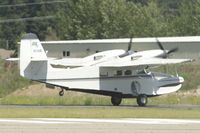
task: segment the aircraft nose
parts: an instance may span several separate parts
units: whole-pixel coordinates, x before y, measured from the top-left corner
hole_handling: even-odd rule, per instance
[[[184,78],[183,77],[179,77],[179,82],[182,83],[184,82]]]

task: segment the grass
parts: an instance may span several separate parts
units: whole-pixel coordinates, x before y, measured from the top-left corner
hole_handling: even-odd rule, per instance
[[[179,76],[182,76],[184,79],[185,80],[181,89],[181,91],[184,91],[193,89],[197,89],[199,87],[200,83],[199,77],[200,75],[200,70],[199,72],[200,67],[200,63],[198,62],[194,62],[190,63],[182,64],[171,65],[167,65],[168,69],[167,69],[169,74],[176,75],[175,68],[176,65]],[[158,68],[153,68],[152,71],[159,71],[157,72],[167,73],[164,71],[165,67],[165,66],[162,66]]]
[[[16,90],[26,86],[30,85],[31,81],[23,78],[21,77],[20,77],[18,68],[16,67],[18,67],[16,63],[12,63],[6,62],[1,59],[0,60],[0,97],[3,97],[11,93]]]
[[[19,96],[14,96],[5,97],[0,99],[0,104],[5,104],[5,105],[9,104],[18,105],[111,105],[109,97],[100,96],[88,94],[83,94],[80,96],[65,96],[61,97],[57,96],[52,97],[48,96],[42,97],[37,97]]]
[[[7,104],[16,105],[88,105],[86,106],[93,105],[111,105],[110,98],[110,97],[101,96],[88,94],[83,94],[75,96],[70,96],[70,94],[63,97],[55,96],[36,97],[20,96],[13,96],[5,97],[0,99],[0,104],[9,105]],[[196,96],[185,96],[173,94],[169,94],[171,95],[157,97],[151,98],[148,99],[148,105],[200,105],[200,97]],[[137,105],[136,100],[137,99],[123,99],[121,105]]]
[[[164,109],[144,108],[132,108],[128,109],[124,108],[0,108],[0,118],[166,118],[187,119],[200,119],[200,110],[184,109]]]

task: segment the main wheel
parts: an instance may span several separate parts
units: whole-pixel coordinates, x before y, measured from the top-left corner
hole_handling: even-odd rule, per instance
[[[115,106],[121,105],[120,104],[122,100],[122,98],[121,97],[113,96],[112,95],[111,100],[112,104]]]
[[[146,105],[148,101],[148,99],[146,95],[144,94],[142,94],[138,96],[137,99],[137,104],[140,106],[146,106]]]

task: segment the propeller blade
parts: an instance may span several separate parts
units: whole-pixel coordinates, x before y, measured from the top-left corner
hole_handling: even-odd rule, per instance
[[[132,36],[130,39],[130,42],[129,42],[127,51],[130,51],[132,47]]]
[[[163,46],[160,41],[156,38],[157,42],[158,45],[161,50],[165,50]]]
[[[175,48],[174,48],[168,51],[167,54],[174,53],[172,52],[177,52],[178,51],[178,47],[177,47]]]
[[[123,54],[118,56],[121,58],[129,55],[132,54],[131,47],[132,49],[132,38],[131,36],[130,41],[128,45],[128,48],[126,52]]]
[[[164,51],[163,59],[164,58],[168,58],[168,53],[166,53],[166,51],[163,46],[161,42],[156,38],[157,42],[158,45],[160,49]]]

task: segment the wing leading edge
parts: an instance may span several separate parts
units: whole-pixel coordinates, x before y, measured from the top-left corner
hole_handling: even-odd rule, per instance
[[[169,59],[153,58],[148,58],[146,59],[140,59],[132,61],[128,61],[120,60],[111,61],[100,64],[98,64],[98,66],[103,67],[136,67],[136,68],[144,66],[145,67],[154,67],[162,65],[173,64],[177,64],[182,63],[195,61],[191,59]]]

